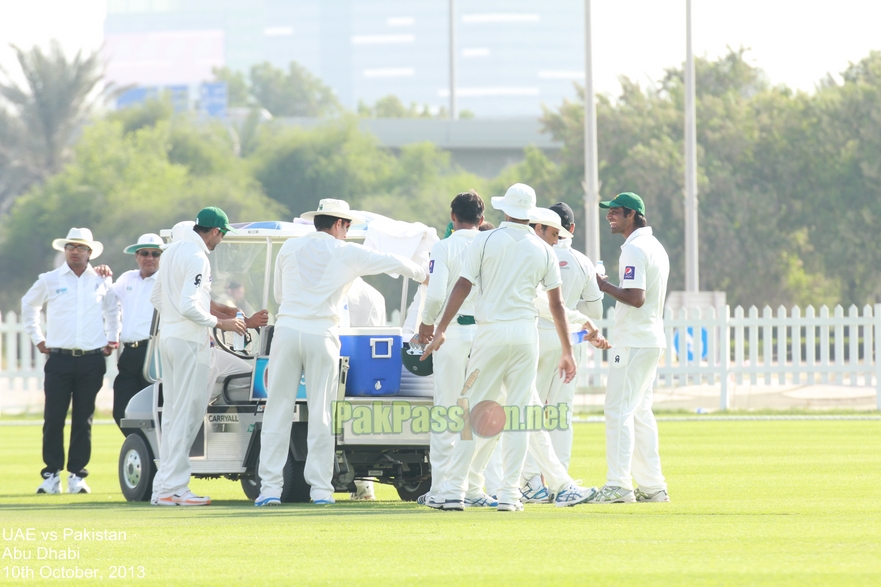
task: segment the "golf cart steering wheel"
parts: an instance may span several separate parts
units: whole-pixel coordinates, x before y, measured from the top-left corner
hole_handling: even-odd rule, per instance
[[[224,331],[215,326],[213,330],[213,337],[216,345],[224,351],[244,360],[251,360],[255,358],[248,349],[248,346],[252,343],[252,338],[250,332],[246,330],[245,337],[245,349],[241,351],[237,351],[232,348],[232,344],[227,342],[225,338],[226,334],[231,336],[236,334],[230,331]]]

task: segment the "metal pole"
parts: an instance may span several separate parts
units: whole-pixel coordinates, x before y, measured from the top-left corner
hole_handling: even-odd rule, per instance
[[[699,281],[698,218],[697,182],[695,93],[694,66],[692,43],[692,21],[691,0],[686,0],[687,26],[685,77],[685,236],[685,292],[698,292],[700,288]]]
[[[583,184],[584,192],[584,204],[585,220],[583,228],[585,241],[585,255],[594,262],[600,259],[599,225],[600,211],[598,206],[599,200],[599,192],[595,94],[592,75],[592,39],[591,16],[591,0],[585,0],[585,65],[584,136],[585,175]]]
[[[449,0],[449,43],[450,47],[449,51],[450,67],[450,117],[454,120],[458,118],[458,113],[456,95],[456,53],[455,30],[455,0]]]

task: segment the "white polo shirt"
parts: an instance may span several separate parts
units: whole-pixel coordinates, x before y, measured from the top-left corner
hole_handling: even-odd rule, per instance
[[[613,342],[616,347],[650,347],[667,348],[663,325],[663,313],[669,273],[669,259],[663,245],[653,236],[651,226],[634,230],[621,247],[622,251],[619,260],[619,287],[626,289],[643,289],[645,293],[645,302],[640,309],[618,301],[616,305],[614,338]]]
[[[299,238],[288,239],[282,246],[276,259],[274,282],[274,295],[280,306],[277,315],[277,326],[291,328],[313,334],[325,334],[338,326],[340,320],[339,311],[341,298],[347,285],[359,276],[387,273],[398,273],[420,282],[425,281],[425,271],[415,263],[398,255],[375,251],[358,244],[343,242],[322,230]]]
[[[202,237],[192,230],[186,230],[179,241],[174,242],[163,253],[160,267],[156,274],[150,301],[160,314],[161,320],[161,332],[163,337],[172,337],[199,343],[207,343],[209,339],[209,329],[217,325],[217,318],[210,314],[211,269],[207,255],[209,251]]]
[[[557,288],[562,284],[556,256],[550,246],[540,239],[528,225],[505,221],[498,228],[478,234],[468,249],[461,275],[477,287],[475,318],[478,324],[514,321],[535,321],[538,313],[533,301],[536,296],[536,287],[541,283],[547,290]]]
[[[90,350],[104,347],[110,342],[118,341],[119,323],[119,308],[116,296],[110,291],[111,279],[98,276],[90,263],[79,278],[66,263],[52,271],[41,274],[22,299],[22,316],[25,330],[35,344],[45,341],[47,348]],[[40,309],[47,303],[47,325],[45,338],[39,323]]]
[[[112,286],[112,290],[121,304],[122,312],[122,327],[120,337],[120,343],[129,343],[144,340],[150,338],[150,330],[154,308],[150,302],[150,298],[155,280],[155,274],[143,279],[139,270],[131,270],[122,274]]]
[[[592,262],[584,255],[571,247],[571,239],[561,239],[553,249],[557,257],[562,281],[561,293],[566,311],[567,322],[581,326],[587,321],[588,317],[577,309],[579,302],[595,302],[603,299],[604,294],[600,290],[595,278],[596,270]],[[549,305],[544,292],[540,292],[536,300],[540,313],[538,328],[551,330],[555,328],[549,309]]]
[[[443,307],[458,279],[469,247],[480,232],[476,229],[454,231],[449,237],[434,244],[430,253],[429,270],[430,276],[421,320],[423,324],[430,325],[436,324],[440,318]],[[475,311],[475,304],[477,293],[475,288],[465,300],[459,310],[459,315],[473,316]]]

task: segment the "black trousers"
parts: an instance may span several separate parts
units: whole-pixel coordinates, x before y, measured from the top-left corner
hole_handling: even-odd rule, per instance
[[[44,368],[44,386],[45,398],[42,454],[46,466],[41,473],[51,474],[64,469],[64,430],[67,413],[72,403],[70,442],[66,470],[83,478],[89,474],[85,468],[91,457],[91,428],[96,396],[101,389],[106,368],[105,357],[101,353],[77,357],[53,353],[49,355]]]
[[[143,376],[143,368],[146,356],[147,348],[146,343],[134,348],[124,347],[118,362],[118,374],[113,383],[114,396],[113,411],[113,417],[119,427],[121,419],[125,417],[125,409],[131,398],[150,384]]]

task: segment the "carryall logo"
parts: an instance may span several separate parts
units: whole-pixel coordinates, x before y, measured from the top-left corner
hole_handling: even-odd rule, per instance
[[[207,414],[207,421],[213,433],[235,433],[240,432],[240,428],[239,419],[237,414]]]

